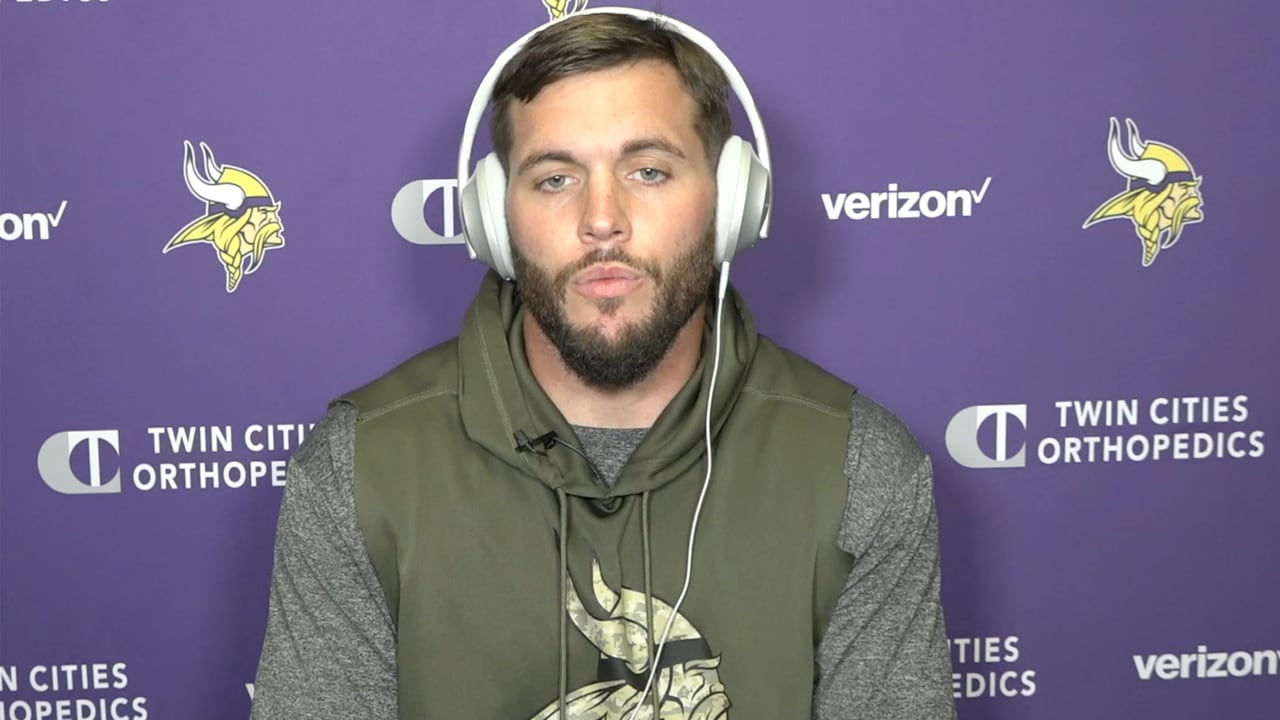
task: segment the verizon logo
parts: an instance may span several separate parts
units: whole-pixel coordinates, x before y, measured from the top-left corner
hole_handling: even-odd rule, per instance
[[[1155,679],[1174,680],[1260,676],[1264,675],[1277,676],[1280,664],[1280,650],[1232,651],[1209,651],[1206,645],[1199,645],[1195,653],[1134,655],[1133,659],[1138,676],[1143,681]]]
[[[910,190],[900,189],[898,183],[889,183],[885,192],[857,192],[822,193],[821,197],[828,219],[834,222],[843,216],[850,220],[879,219],[908,219],[971,216],[976,206],[982,203],[989,188],[992,178],[988,176],[978,189],[948,189]]]

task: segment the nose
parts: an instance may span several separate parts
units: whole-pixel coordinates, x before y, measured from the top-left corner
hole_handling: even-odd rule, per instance
[[[579,232],[582,243],[596,245],[626,242],[630,236],[630,227],[625,195],[623,190],[611,175],[596,173],[588,182],[582,197],[582,210]]]

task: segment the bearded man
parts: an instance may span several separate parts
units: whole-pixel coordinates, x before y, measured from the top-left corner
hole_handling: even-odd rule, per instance
[[[929,459],[898,419],[844,382],[757,334],[743,299],[724,283],[717,250],[718,166],[731,141],[725,72],[705,49],[659,19],[590,10],[553,23],[531,38],[502,69],[493,90],[493,134],[514,278],[488,273],[458,335],[338,400],[292,460],[279,523],[267,634],[256,682],[253,718],[672,718],[932,720],[954,717]]]

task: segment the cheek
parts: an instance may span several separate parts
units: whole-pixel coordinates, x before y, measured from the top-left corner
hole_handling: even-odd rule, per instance
[[[576,224],[576,216],[573,211],[572,200],[567,192],[562,196],[535,196],[525,193],[508,193],[506,201],[507,222],[514,241],[519,240],[531,245],[540,245],[555,237],[563,236],[567,232],[572,235]]]
[[[658,231],[669,236],[673,235],[690,240],[702,238],[714,221],[716,210],[716,197],[713,189],[709,192],[697,192],[678,197],[669,196],[656,198],[645,206],[645,215],[648,223]]]
[[[508,228],[513,249],[539,270],[552,276],[562,268],[575,260],[579,247],[575,240],[576,234],[573,225],[566,225],[564,220],[552,213],[548,213],[545,206],[521,206],[518,201],[508,203]]]
[[[541,264],[545,244],[545,221],[541,218],[537,208],[519,197],[508,194],[506,202],[506,216],[510,241],[516,250],[537,264]]]
[[[686,233],[689,237],[690,243],[697,243],[705,241],[707,237],[714,235],[716,215],[717,211],[716,198],[713,193],[710,197],[696,204],[689,208],[689,225]]]
[[[714,222],[717,210],[717,204],[718,198],[714,180],[709,178],[701,193],[697,194],[694,199],[692,211],[704,225],[709,225]]]

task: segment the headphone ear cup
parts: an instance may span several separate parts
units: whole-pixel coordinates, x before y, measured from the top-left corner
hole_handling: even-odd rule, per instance
[[[495,153],[489,153],[478,163],[474,172],[461,192],[461,213],[464,234],[471,256],[486,263],[507,280],[515,278],[505,210],[506,177],[501,164]]]
[[[716,241],[715,260],[717,264],[731,262],[738,253],[755,244],[759,237],[771,201],[769,172],[756,155],[750,144],[735,134],[727,140],[721,152],[717,167]]]

